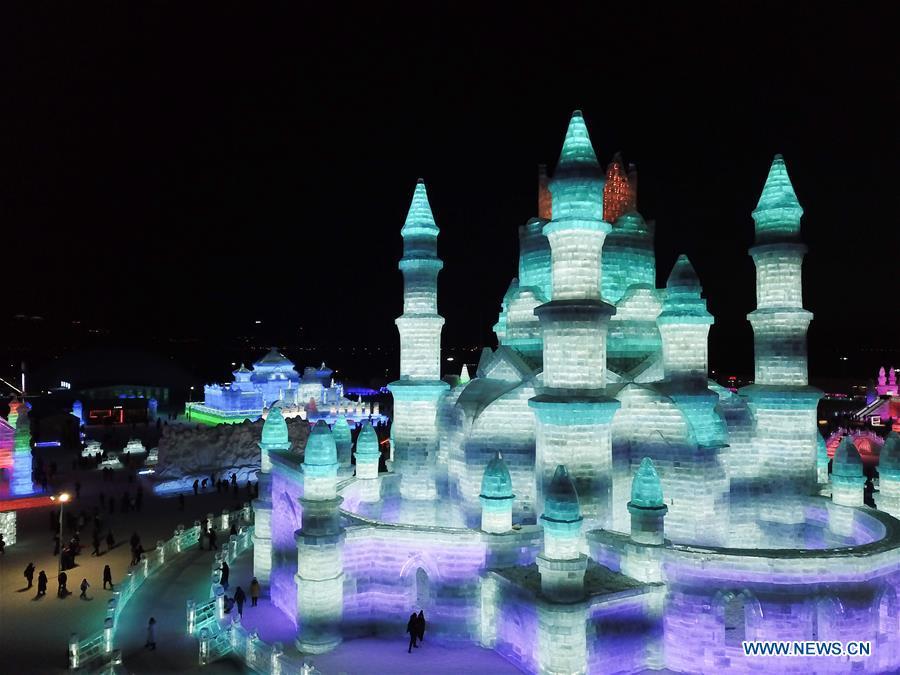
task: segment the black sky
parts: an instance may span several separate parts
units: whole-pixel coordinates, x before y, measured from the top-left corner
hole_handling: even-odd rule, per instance
[[[897,69],[895,28],[882,3],[826,9],[823,3],[726,3],[715,13],[623,2],[582,13],[569,3],[499,9],[453,3],[343,5],[329,13],[309,2],[285,5],[115,2],[4,8],[0,156],[0,208],[7,278],[23,281],[6,287],[3,322],[20,313],[103,326],[124,335],[238,335],[254,330],[272,342],[301,338],[312,343],[397,345],[393,319],[401,311],[400,230],[416,178],[424,176],[441,234],[440,310],[447,319],[443,342],[453,346],[489,343],[501,296],[516,269],[517,227],[536,213],[536,164],[555,162],[571,110],[582,108],[602,164],[619,149],[640,171],[639,208],[657,227],[658,282],[662,285],[677,254],[685,251],[694,263],[717,321],[711,336],[712,366],[750,371],[752,335],[744,317],[754,304],[751,215],[773,154],[784,153],[804,214],[804,238],[811,248],[805,267],[805,304],[817,315],[811,333],[814,370],[826,372],[843,349],[897,349],[897,293]]]

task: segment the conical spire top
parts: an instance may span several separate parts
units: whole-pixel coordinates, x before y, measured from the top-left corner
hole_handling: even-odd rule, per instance
[[[600,166],[593,148],[581,110],[575,110],[572,114],[563,144],[558,164],[555,173],[572,169],[593,168],[600,172]]]
[[[464,364],[461,369],[459,380],[459,385],[464,385],[471,381],[471,375],[468,364]]]
[[[890,477],[896,480],[900,475],[900,434],[893,431],[888,434],[880,453],[878,469],[883,479],[890,472]]]
[[[281,409],[279,406],[273,406],[268,412],[262,429],[261,438],[261,446],[267,449],[288,449],[290,446],[288,428]]]
[[[480,496],[487,499],[511,499],[515,496],[512,491],[512,483],[510,474],[507,465],[498,452],[494,458],[489,462],[484,471]]]
[[[863,477],[863,466],[861,457],[851,437],[845,436],[834,453],[832,474],[836,476],[845,477]]]
[[[564,465],[558,465],[550,484],[546,497],[542,519],[559,522],[574,522],[582,520],[577,491]]]
[[[781,155],[776,155],[772,163],[764,186],[756,208],[752,214],[756,224],[757,244],[796,240],[799,236],[800,222],[803,210],[797,198],[784,161]]]
[[[668,292],[699,294],[702,291],[699,279],[689,259],[685,254],[680,254],[668,278],[666,286]]]
[[[661,482],[650,457],[643,457],[640,466],[633,479],[631,494],[631,505],[644,508],[656,508],[664,506]]]
[[[439,231],[430,206],[424,181],[420,178],[417,182],[405,222],[401,231],[401,235],[414,234],[432,234],[437,235]]]

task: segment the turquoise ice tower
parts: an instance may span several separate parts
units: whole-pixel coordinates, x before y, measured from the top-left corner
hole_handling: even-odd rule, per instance
[[[865,480],[862,460],[857,449],[850,436],[845,436],[835,451],[832,466],[832,501],[836,504],[844,506],[864,506],[864,490]]]
[[[627,506],[631,517],[631,538],[637,543],[652,545],[660,545],[664,543],[664,519],[668,509],[664,502],[661,482],[650,457],[644,457],[632,481],[631,498]]]
[[[539,513],[545,510],[544,500],[558,465],[566,465],[578,492],[588,528],[608,526],[611,521],[612,461],[611,420],[620,403],[606,395],[606,341],[608,322],[616,309],[601,300],[601,253],[605,237],[612,227],[602,219],[602,199],[604,175],[596,158],[581,111],[575,111],[571,118],[551,186],[553,219],[545,224],[543,231],[550,245],[552,299],[534,310],[540,321],[543,345],[543,369],[541,387],[529,403],[536,415],[536,505]]]
[[[272,502],[271,498],[272,466],[269,452],[278,451],[287,452],[290,448],[287,425],[280,408],[276,406],[269,410],[261,432],[261,439],[258,445],[261,451],[260,470],[257,476],[259,497],[253,501],[254,515],[253,547],[254,553],[254,575],[261,584],[267,584],[270,580],[272,565]]]
[[[747,316],[754,330],[755,383],[741,390],[754,414],[756,425],[754,444],[759,477],[766,491],[791,495],[815,493],[817,478],[816,439],[817,429],[816,408],[822,392],[808,385],[807,330],[813,314],[803,308],[801,266],[807,248],[800,240],[800,221],[803,211],[797,199],[782,156],[776,154],[753,216],[755,223],[755,244],[750,250],[756,269],[757,308]]]
[[[888,513],[896,518],[900,518],[900,435],[893,431],[887,437],[880,453],[878,468],[879,480],[879,493],[876,499],[876,504],[879,509]]]
[[[612,228],[603,245],[602,260],[602,286],[604,299],[617,305],[630,287],[637,285],[655,287],[656,279],[656,267],[653,246],[653,227],[635,210],[622,215],[612,224]]]
[[[18,405],[17,416],[14,421],[12,407],[11,405],[10,419],[15,425],[12,475],[10,483],[11,492],[15,496],[23,496],[35,493],[34,485],[32,481],[32,467],[31,426],[29,415],[30,404],[23,402]]]
[[[565,466],[558,464],[545,494],[544,510],[539,520],[544,532],[542,553],[537,557],[537,565],[540,572],[542,593],[552,600],[567,602],[581,599],[584,594],[584,575],[588,559],[581,552],[581,540],[584,521],[579,502],[579,494]]]
[[[400,379],[388,384],[394,400],[394,413],[392,423],[393,453],[393,469],[400,474],[400,491],[404,500],[432,500],[437,497],[434,468],[438,446],[437,409],[439,402],[450,386],[440,379],[440,342],[444,318],[437,313],[437,276],[443,265],[437,253],[437,239],[439,232],[430,207],[424,183],[420,178],[416,186],[408,214],[401,232],[404,244],[403,256],[398,264],[404,279],[403,314],[395,320],[400,336]]]
[[[512,481],[509,470],[501,455],[497,453],[496,457],[489,462],[484,471],[481,488],[480,499],[482,510],[481,529],[486,532],[496,534],[507,532],[512,528],[512,509],[515,496],[512,489]]]
[[[356,476],[361,479],[373,479],[378,477],[380,454],[380,448],[377,435],[370,422],[367,420],[362,423],[357,439],[355,452],[356,466]]]
[[[338,458],[336,445],[331,431],[324,420],[319,420],[313,428],[308,438],[302,465],[303,485],[301,529],[295,533],[298,553],[296,577],[298,632],[296,643],[298,650],[307,653],[323,653],[336,647],[342,640],[340,628],[343,614],[343,585],[344,581],[342,547],[344,536],[339,509],[342,499],[337,493]]]
[[[342,469],[349,469],[351,465],[352,433],[348,421],[344,415],[339,415],[336,419],[332,428],[333,435],[337,448],[338,461]]]

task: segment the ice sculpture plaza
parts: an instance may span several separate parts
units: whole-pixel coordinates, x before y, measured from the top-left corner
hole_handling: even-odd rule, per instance
[[[714,318],[707,309],[699,273],[683,254],[657,289],[652,227],[637,210],[636,175],[616,159],[603,171],[581,112],[573,113],[553,175],[542,180],[538,216],[519,227],[519,270],[504,296],[495,329],[499,347],[484,349],[475,372],[441,379],[441,317],[438,312],[439,234],[423,181],[418,182],[402,229],[403,314],[396,319],[401,344],[400,377],[389,385],[394,401],[388,472],[378,472],[379,444],[372,427],[363,423],[354,445],[355,475],[350,476],[328,423],[317,421],[303,449],[290,446],[282,414],[269,414],[263,429],[259,500],[255,501],[254,572],[296,633],[296,647],[304,653],[324,653],[357,636],[393,636],[412,610],[424,609],[434,640],[484,645],[529,673],[748,672],[886,672],[900,670],[900,534],[896,434],[887,441],[880,509],[864,507],[862,461],[849,440],[836,450],[831,477],[815,418],[820,392],[807,383],[806,333],[813,315],[803,307],[801,267],[806,249],[800,237],[801,208],[781,155],[771,162],[753,218],[755,225],[756,308],[748,315],[755,337],[755,383],[735,393],[707,379],[707,343]],[[870,641],[869,657],[744,656],[743,640]]]

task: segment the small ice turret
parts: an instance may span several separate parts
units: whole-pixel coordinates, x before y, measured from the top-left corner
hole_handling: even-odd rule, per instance
[[[565,466],[558,464],[544,501],[544,512],[540,519],[544,532],[544,550],[536,559],[541,578],[542,593],[550,599],[561,602],[572,602],[581,599],[584,594],[584,576],[588,559],[580,553],[581,532],[583,519],[577,492]]]
[[[877,507],[895,517],[900,519],[900,434],[892,431],[886,439],[881,451],[878,468],[880,489],[877,501]]]
[[[286,451],[290,449],[290,444],[287,425],[280,407],[276,406],[270,409],[264,422],[259,446],[261,450],[261,471],[267,474],[271,472],[271,460],[268,453],[273,450]]]
[[[338,461],[342,468],[346,468],[350,467],[351,461],[352,437],[351,430],[345,415],[339,415],[336,419],[332,429],[333,436],[336,444]]]
[[[637,543],[653,545],[660,545],[664,543],[664,519],[668,509],[664,503],[661,483],[652,461],[649,457],[644,457],[632,481],[631,500],[626,507],[631,515],[631,538]]]
[[[687,256],[680,254],[671,272],[666,285],[666,293],[661,314],[656,318],[662,340],[663,364],[666,379],[691,378],[706,381],[707,375],[708,334],[714,319],[707,309],[699,279]]]
[[[355,453],[356,461],[356,477],[362,479],[373,479],[378,477],[380,454],[379,441],[376,433],[369,421],[363,421],[357,440]]]
[[[343,614],[343,584],[344,580],[342,550],[344,533],[340,523],[339,507],[343,499],[336,494],[338,466],[336,445],[330,429],[324,420],[318,420],[307,441],[303,464],[303,487],[301,529],[294,533],[298,551],[296,580],[297,588],[297,614],[299,630],[296,642],[298,650],[309,653],[322,653],[334,648],[342,641],[340,627]]]
[[[844,506],[862,506],[864,502],[864,487],[865,481],[862,460],[850,436],[845,436],[834,453],[832,472],[832,499],[833,503]]]
[[[490,461],[485,469],[482,481],[480,499],[482,507],[482,514],[481,529],[488,533],[499,534],[509,531],[512,526],[512,507],[515,496],[512,491],[512,481],[507,465],[498,452],[496,457]]]

